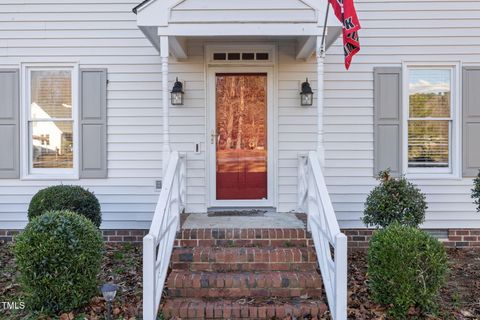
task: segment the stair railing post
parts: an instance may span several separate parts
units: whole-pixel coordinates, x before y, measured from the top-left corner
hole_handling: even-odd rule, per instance
[[[348,270],[347,265],[347,237],[342,233],[336,235],[335,240],[335,251],[334,255],[335,263],[335,294],[336,298],[335,309],[334,311],[335,315],[334,320],[343,320],[347,319],[347,274]]]
[[[156,252],[155,247],[155,237],[149,234],[143,238],[143,316],[144,320],[155,320],[157,312],[156,307],[156,291],[157,283],[155,273]]]

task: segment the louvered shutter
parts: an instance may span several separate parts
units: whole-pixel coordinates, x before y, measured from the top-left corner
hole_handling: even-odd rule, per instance
[[[80,69],[80,168],[80,178],[107,178],[107,69]]]
[[[400,176],[402,173],[402,104],[401,76],[402,72],[400,67],[378,67],[374,69],[374,165],[375,175],[380,171],[390,168],[392,176]]]

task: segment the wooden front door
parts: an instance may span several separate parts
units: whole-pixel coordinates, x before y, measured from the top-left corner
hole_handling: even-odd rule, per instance
[[[267,115],[267,73],[215,73],[215,104],[216,108],[215,132],[211,139],[215,140],[216,170],[216,200],[257,200],[268,199],[268,174]]]

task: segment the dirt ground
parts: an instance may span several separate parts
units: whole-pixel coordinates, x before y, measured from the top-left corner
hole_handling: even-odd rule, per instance
[[[441,291],[438,311],[431,315],[419,315],[412,307],[410,319],[437,319],[441,320],[458,319],[480,319],[480,249],[449,250],[450,271],[447,284]],[[110,281],[117,283],[120,287],[113,309],[114,319],[140,319],[142,303],[142,252],[141,247],[128,244],[106,244],[102,270],[99,276],[99,284]],[[348,313],[349,319],[386,319],[386,309],[369,301],[367,282],[365,252],[351,252],[349,256],[349,306]],[[11,252],[11,243],[0,243],[0,302],[6,301],[18,303],[22,301],[22,291],[16,281],[18,274],[13,256]],[[52,317],[50,319],[70,320],[91,319],[104,319],[105,311],[105,303],[99,291],[98,296],[94,297],[87,306],[78,310]],[[24,310],[14,310],[2,309],[0,304],[0,319],[49,319],[50,318]]]

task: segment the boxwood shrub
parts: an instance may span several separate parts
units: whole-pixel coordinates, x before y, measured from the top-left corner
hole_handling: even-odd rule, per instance
[[[394,178],[390,175],[390,170],[379,172],[377,179],[380,180],[380,184],[373,189],[368,196],[365,203],[364,215],[362,219],[367,226],[375,226],[386,227],[392,223],[397,222],[403,225],[417,227],[424,221],[427,204],[425,200],[425,195],[416,186],[411,183],[404,177]]]
[[[478,175],[474,180],[474,186],[472,190],[472,199],[474,199],[474,202],[477,206],[477,212],[480,212],[480,170]]]
[[[447,257],[444,246],[437,240],[425,232],[416,228],[405,226],[396,223],[384,229],[374,232],[370,244],[367,257],[368,267],[368,283],[371,290],[371,297],[375,302],[389,307],[389,313],[395,319],[402,319],[406,317],[411,306],[417,307],[422,313],[429,310],[436,305],[436,298],[440,289],[444,284],[447,271]]]
[[[99,202],[93,193],[79,186],[65,185],[59,185],[57,186],[52,186],[38,191],[31,200],[28,210],[28,214],[29,220],[42,214],[47,211],[56,210],[68,210],[83,215],[94,223],[98,228],[101,223],[101,210]]]
[[[33,310],[48,313],[66,312],[81,306],[88,302],[97,290],[97,278],[101,265],[103,242],[100,232],[91,221],[80,215],[67,211],[50,211],[32,219],[21,234],[16,237],[14,249],[15,258],[20,272],[20,282],[27,307]]]

